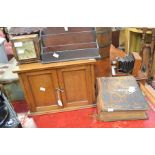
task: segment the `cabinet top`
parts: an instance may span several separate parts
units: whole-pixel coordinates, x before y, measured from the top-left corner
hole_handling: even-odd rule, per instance
[[[34,70],[33,71],[49,69],[56,68],[61,68],[67,66],[75,66],[89,64],[93,64],[97,61],[94,59],[88,59],[86,60],[82,60],[72,61],[62,62],[52,63],[46,64],[38,63],[22,64],[15,67],[13,71],[15,73],[20,73],[30,71]]]

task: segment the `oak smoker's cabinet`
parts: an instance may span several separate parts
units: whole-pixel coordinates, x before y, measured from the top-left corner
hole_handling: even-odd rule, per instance
[[[59,63],[43,64],[37,63],[29,64],[25,64],[17,66],[14,72],[17,72],[19,76],[20,82],[24,91],[25,97],[30,109],[30,114],[40,114],[49,112],[53,112],[69,110],[77,109],[86,107],[90,107],[94,105],[95,96],[94,85],[94,64],[97,60],[92,59],[90,60],[86,60],[72,61]]]

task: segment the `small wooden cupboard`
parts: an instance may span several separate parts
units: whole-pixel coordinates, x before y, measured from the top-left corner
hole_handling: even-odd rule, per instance
[[[25,64],[17,66],[14,72],[18,73],[19,77],[25,96],[27,102],[29,106],[30,112],[32,114],[40,114],[49,112],[53,112],[69,110],[77,109],[87,107],[91,107],[94,105],[95,97],[95,93],[94,86],[95,88],[94,71],[94,65],[97,60],[91,59],[89,60],[84,60],[72,61],[57,63],[44,64],[38,63]]]

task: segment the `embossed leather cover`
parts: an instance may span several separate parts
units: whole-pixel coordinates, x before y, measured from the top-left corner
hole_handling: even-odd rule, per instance
[[[112,121],[129,120],[133,120],[148,119],[148,117],[146,111],[148,107],[147,103],[145,100],[144,96],[143,96],[139,87],[134,77],[130,76],[123,76],[119,77],[102,77],[97,79],[98,94],[97,99],[97,108],[98,114],[97,116],[98,120],[103,121]]]
[[[148,105],[134,77],[130,76],[123,76],[121,77],[102,77],[101,80],[101,91],[103,103],[103,109],[100,110],[104,111],[121,111],[140,110],[146,110],[148,109]]]

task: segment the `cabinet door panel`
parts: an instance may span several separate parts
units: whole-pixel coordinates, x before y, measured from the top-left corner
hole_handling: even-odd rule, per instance
[[[60,88],[64,90],[65,91],[61,93],[62,95],[62,99],[65,107],[87,105],[92,103],[92,89],[90,67],[88,64],[88,66],[72,67],[60,69],[58,71],[58,76]]]
[[[79,100],[84,101],[87,97],[87,86],[86,82],[85,78],[86,80],[86,75],[85,70],[79,70],[75,71],[72,71],[72,73],[69,71],[63,72],[63,76],[65,89],[67,101],[72,102],[76,101],[74,100]]]
[[[50,70],[52,71],[40,71],[26,74],[27,80],[28,85],[27,85],[29,88],[29,94],[33,100],[34,108],[35,106],[35,111],[40,111],[45,110],[47,111],[51,109],[55,109],[59,108],[57,104],[56,88],[58,88],[58,84],[57,75],[55,70]]]

